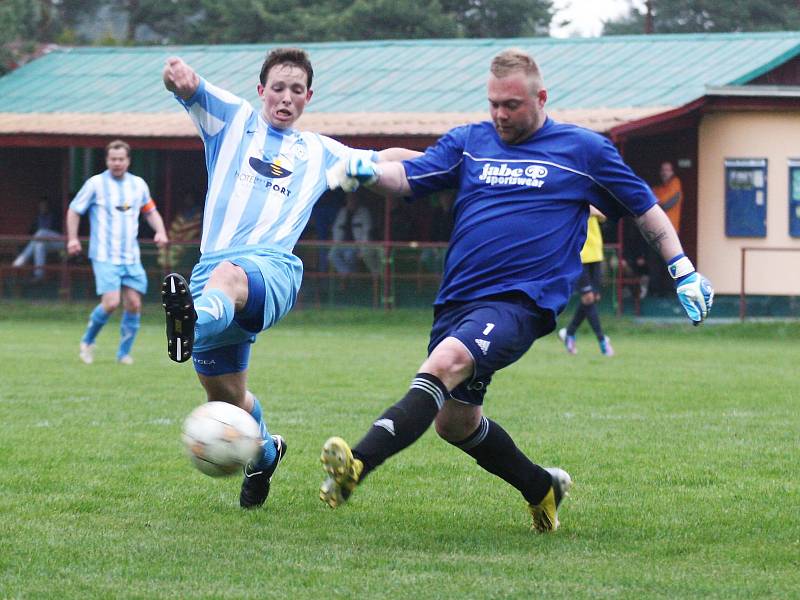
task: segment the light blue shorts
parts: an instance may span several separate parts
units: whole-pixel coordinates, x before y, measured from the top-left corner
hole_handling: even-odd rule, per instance
[[[118,291],[122,285],[131,288],[144,295],[147,291],[147,277],[144,269],[141,263],[116,265],[108,262],[92,260],[93,269],[96,285],[96,292],[98,296],[108,292]]]
[[[271,327],[287,314],[295,303],[302,280],[303,268],[302,261],[294,255],[280,248],[258,247],[245,247],[204,253],[200,261],[193,269],[190,280],[190,289],[195,302],[203,291],[214,268],[222,262],[227,261],[237,264],[237,258],[245,259],[258,267],[264,279],[265,291],[262,331]],[[254,333],[243,328],[234,320],[222,333],[212,338],[196,340],[193,351],[201,352],[216,348],[244,343],[253,343],[257,337]]]

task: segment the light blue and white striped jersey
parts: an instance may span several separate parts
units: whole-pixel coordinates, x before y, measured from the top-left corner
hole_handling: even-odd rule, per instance
[[[247,101],[201,79],[197,91],[187,102],[175,96],[183,104],[199,131],[205,144],[208,187],[204,211],[201,253],[250,246],[275,247],[291,252],[307,223],[314,204],[327,189],[325,172],[337,162],[361,151],[370,159],[375,159],[375,152],[352,149],[328,137],[313,133],[273,128]]]
[[[68,207],[82,216],[89,210],[90,224],[90,234],[89,255],[91,259],[114,264],[134,264],[140,262],[140,250],[137,238],[140,214],[155,210],[148,186],[142,178],[126,172],[121,179],[115,179],[108,170],[93,176],[86,181]]]

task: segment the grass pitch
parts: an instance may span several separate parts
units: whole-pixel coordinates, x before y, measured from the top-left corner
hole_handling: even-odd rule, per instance
[[[258,340],[251,360],[251,387],[263,402],[271,431],[285,435],[290,447],[265,509],[247,512],[238,509],[239,478],[214,480],[192,469],[179,442],[182,419],[204,398],[191,366],[171,364],[165,352],[159,315],[151,305],[134,351],[135,366],[117,366],[118,316],[101,332],[94,366],[79,363],[77,347],[90,306],[30,308],[4,304],[0,348],[0,597],[134,598],[573,598],[798,597],[800,582],[800,470],[798,466],[800,325],[635,326],[628,322],[608,322],[618,356],[603,358],[587,330],[580,331],[578,356],[567,356],[554,335],[539,341],[520,362],[496,375],[487,397],[486,413],[503,425],[534,461],[568,469],[576,485],[560,511],[562,527],[555,535],[532,534],[521,497],[515,490],[477,467],[468,456],[438,439],[433,431],[371,475],[346,506],[332,512],[317,499],[320,444],[336,433],[355,443],[383,409],[401,397],[425,354],[429,313],[298,312]]]

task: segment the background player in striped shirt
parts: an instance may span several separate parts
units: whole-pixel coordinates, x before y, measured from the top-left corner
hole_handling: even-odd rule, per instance
[[[520,490],[532,515],[534,529],[544,532],[558,528],[557,508],[572,482],[564,469],[540,467],[529,460],[500,425],[482,415],[483,397],[494,373],[520,358],[536,339],[554,331],[556,315],[564,309],[581,268],[580,252],[585,240],[590,204],[611,218],[633,213],[645,236],[669,264],[681,304],[696,325],[706,317],[714,292],[684,255],[676,233],[646,184],[631,172],[609,140],[589,130],[551,120],[543,110],[548,96],[537,64],[524,51],[512,49],[498,54],[491,63],[488,90],[491,120],[453,129],[416,159],[378,165],[356,157],[336,167],[330,176],[345,189],[354,189],[358,183],[375,184],[385,192],[417,196],[455,187],[454,224],[440,288],[436,300],[428,353],[404,398],[381,415],[352,451],[343,438],[333,437],[324,444],[321,458],[327,475],[320,488],[320,498],[332,507],[342,504],[370,471],[417,440],[434,421],[437,434],[474,458],[481,467]]]
[[[209,185],[204,208],[200,262],[193,268],[190,285],[177,273],[166,276],[162,295],[167,316],[168,354],[177,363],[191,358],[209,401],[228,401],[248,411],[259,424],[264,441],[262,455],[256,463],[246,466],[239,503],[244,509],[263,505],[270,491],[270,479],[287,449],[283,437],[269,435],[259,400],[246,388],[250,349],[258,333],[272,326],[293,307],[302,278],[302,262],[292,251],[309,218],[314,204],[328,188],[326,172],[340,161],[357,155],[367,160],[402,159],[419,153],[393,148],[380,153],[351,149],[325,136],[294,130],[293,126],[312,97],[313,70],[308,56],[301,49],[279,48],[269,52],[261,68],[257,89],[261,106],[258,112],[246,101],[204,80],[179,57],[169,58],[163,72],[164,84],[186,109],[204,141]]]
[[[90,221],[89,253],[95,277],[97,294],[102,298],[90,315],[88,326],[80,343],[80,359],[88,365],[94,361],[95,338],[122,301],[123,311],[120,328],[120,342],[116,357],[120,364],[133,364],[131,350],[140,326],[142,299],[147,290],[147,278],[140,259],[138,236],[139,219],[142,214],[154,232],[154,240],[160,248],[165,246],[168,240],[163,221],[150,195],[149,188],[143,179],[128,172],[130,164],[130,147],[125,141],[115,140],[106,146],[106,160],[107,170],[88,179],[71,202],[66,214],[67,242],[67,253],[73,257],[83,250],[77,235],[81,218],[88,210]]]

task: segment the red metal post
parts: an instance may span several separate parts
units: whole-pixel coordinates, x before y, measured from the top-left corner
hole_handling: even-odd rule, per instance
[[[165,150],[164,165],[164,212],[165,226],[168,232],[175,215],[172,180],[173,180],[173,171],[172,152]],[[165,254],[166,260],[163,266],[164,274],[172,270],[171,260],[172,252],[169,251],[168,245]],[[169,243],[173,243],[170,238]]]
[[[69,196],[70,192],[69,188],[70,176],[70,148],[64,148],[62,153],[61,178],[62,232],[66,237],[66,214],[70,200]],[[61,264],[59,297],[63,300],[69,301],[71,296],[69,286],[68,259],[66,255]]]
[[[393,294],[394,290],[393,285],[392,270],[390,261],[392,257],[391,236],[391,197],[387,195],[383,198],[385,202],[384,217],[383,248],[384,266],[384,277],[383,308],[386,310],[391,310],[393,302]]]
[[[617,242],[615,252],[616,250],[617,264],[617,271],[615,275],[617,300],[617,308],[616,312],[617,316],[621,316],[623,313],[623,287],[622,283],[623,273],[623,259],[622,248],[623,240],[623,222],[621,218],[617,223]]]
[[[746,271],[745,264],[747,247],[741,247],[741,259],[740,282],[739,316],[741,321],[744,321],[746,312],[745,280],[745,275]]]

